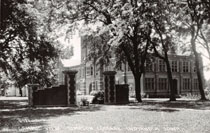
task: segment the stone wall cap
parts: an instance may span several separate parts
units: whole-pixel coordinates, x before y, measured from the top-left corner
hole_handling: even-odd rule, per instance
[[[102,73],[105,75],[114,75],[118,72],[114,71],[106,71]]]
[[[75,70],[66,70],[61,72],[65,73],[63,74],[75,74],[79,71]]]
[[[27,84],[27,86],[41,86],[38,84]]]

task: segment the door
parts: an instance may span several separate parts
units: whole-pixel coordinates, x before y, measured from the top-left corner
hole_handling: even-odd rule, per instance
[[[178,82],[177,79],[173,79],[173,84],[175,91],[176,96],[178,94],[177,87],[178,87],[177,82]]]

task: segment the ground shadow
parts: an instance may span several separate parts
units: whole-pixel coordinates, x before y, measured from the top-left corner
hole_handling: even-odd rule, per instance
[[[40,107],[32,108],[28,107],[28,105],[27,100],[0,100],[0,117],[1,115],[0,122],[0,132],[38,132],[48,130],[43,128],[47,127],[46,122],[49,119],[54,117],[58,117],[62,115],[65,116],[69,116],[79,114],[79,112],[84,111],[94,111],[101,110],[101,106],[97,105],[93,105],[81,107]]]
[[[170,113],[180,111],[176,109],[171,109],[165,108],[167,109],[155,108],[143,108],[144,111],[151,111],[162,112],[166,112]]]
[[[129,106],[135,106],[137,107],[131,109],[141,109],[151,111],[158,111],[171,112],[178,111],[182,109],[186,109],[203,110],[210,110],[210,101],[206,101],[194,100],[191,101],[187,100],[180,100],[174,101],[164,100],[152,100],[146,99],[148,100],[145,100],[141,103],[130,103]]]

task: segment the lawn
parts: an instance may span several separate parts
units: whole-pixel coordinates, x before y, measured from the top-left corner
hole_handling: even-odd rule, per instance
[[[10,133],[13,132],[26,132],[24,133],[33,132],[39,132],[43,133],[47,132],[52,133],[56,132],[60,133],[77,132],[114,132],[124,133],[131,132],[143,132],[150,133],[150,132],[165,133],[163,132],[170,133],[172,132],[177,133],[184,133],[188,132],[193,133],[205,133],[209,132],[210,128],[210,102],[193,101],[185,100],[181,99],[175,102],[169,102],[168,99],[144,99],[144,103],[131,103],[127,105],[91,105],[88,107],[59,107],[37,108],[31,108],[27,107],[27,99],[22,99],[2,100],[0,97],[0,132],[6,132]]]

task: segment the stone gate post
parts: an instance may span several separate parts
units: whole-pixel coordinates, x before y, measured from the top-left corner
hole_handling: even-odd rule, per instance
[[[116,103],[116,95],[115,80],[115,76],[116,72],[114,71],[106,71],[102,74],[104,74],[104,103],[107,104],[112,104]]]
[[[38,89],[39,85],[37,84],[30,84],[26,85],[28,86],[28,105],[31,107],[35,106],[34,105],[34,91]]]
[[[63,71],[63,72],[65,75],[65,84],[67,88],[67,106],[76,106],[76,75],[77,71],[75,70],[69,70],[67,71]]]

